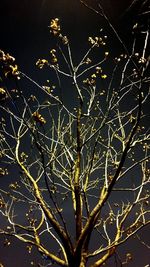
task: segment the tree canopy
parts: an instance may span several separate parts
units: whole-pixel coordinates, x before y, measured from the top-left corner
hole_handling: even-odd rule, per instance
[[[112,25],[108,20],[110,26],[115,33],[122,45],[122,51],[115,57],[109,49],[110,38],[102,28],[98,36],[91,36],[87,38],[86,50],[78,62],[72,51],[70,38],[63,32],[59,18],[54,18],[50,20],[49,30],[56,43],[55,47],[51,47],[47,57],[39,58],[36,63],[38,74],[43,76],[40,84],[32,76],[23,72],[13,56],[1,50],[0,55],[1,80],[0,91],[0,108],[2,112],[0,127],[1,147],[1,165],[0,172],[2,185],[0,189],[0,215],[2,219],[0,226],[0,235],[5,236],[5,244],[10,245],[12,236],[25,243],[27,251],[31,254],[34,248],[42,256],[38,266],[95,267],[113,263],[115,266],[128,264],[133,258],[130,252],[123,256],[119,256],[119,249],[123,244],[127,244],[133,237],[148,248],[148,244],[140,236],[140,231],[150,223],[149,208],[150,158],[149,96],[149,85],[150,79],[148,70],[149,64],[148,46],[149,42],[149,29],[147,24],[136,22],[133,26],[133,42],[131,51],[127,49]],[[100,14],[107,18],[101,8]],[[139,49],[139,37],[141,44]]]

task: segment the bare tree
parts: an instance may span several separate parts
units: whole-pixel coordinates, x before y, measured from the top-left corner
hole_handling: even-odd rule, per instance
[[[30,254],[34,246],[47,260],[46,266],[54,265],[59,266],[81,267],[88,266],[92,267],[101,266],[111,257],[117,254],[118,247],[125,243],[150,223],[149,209],[148,204],[149,198],[150,166],[150,131],[148,123],[149,83],[150,79],[147,72],[149,60],[147,48],[149,39],[149,30],[144,31],[142,52],[138,53],[136,49],[136,40],[133,41],[132,53],[122,53],[113,59],[107,47],[107,37],[102,30],[100,36],[88,37],[89,47],[78,63],[74,63],[69,39],[61,31],[59,18],[51,19],[50,32],[57,41],[56,48],[51,49],[49,59],[39,59],[36,64],[42,73],[45,68],[47,81],[42,86],[19,69],[13,57],[1,50],[0,54],[1,74],[2,79],[0,93],[2,117],[1,122],[1,154],[2,166],[0,170],[2,178],[5,182],[0,190],[0,214],[3,219],[0,234],[6,236],[6,243],[9,244],[9,237],[13,236],[26,244]],[[125,260],[117,259],[121,266],[131,260],[132,255],[128,254]],[[11,182],[7,184],[5,176],[11,177]],[[21,206],[21,214],[18,210]]]

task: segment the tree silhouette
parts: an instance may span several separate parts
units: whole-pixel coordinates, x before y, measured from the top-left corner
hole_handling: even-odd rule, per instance
[[[142,51],[138,52],[136,48],[136,34],[131,53],[126,51],[114,58],[109,51],[107,45],[108,39],[102,29],[99,36],[92,36],[88,38],[88,48],[78,63],[74,63],[74,57],[71,50],[70,41],[62,32],[59,18],[53,18],[50,23],[50,32],[56,40],[56,47],[51,49],[48,58],[38,59],[36,65],[43,74],[45,70],[46,81],[43,86],[21,71],[13,57],[4,51],[0,51],[1,77],[0,100],[2,114],[1,123],[1,164],[0,173],[4,182],[0,190],[0,214],[3,219],[0,234],[6,236],[5,245],[10,245],[10,236],[13,236],[26,244],[27,251],[32,254],[32,248],[36,247],[38,251],[47,262],[44,266],[61,266],[80,267],[89,266],[94,267],[103,265],[111,257],[117,254],[118,247],[125,243],[150,223],[148,202],[149,198],[150,166],[150,132],[148,122],[149,82],[148,69],[149,59],[147,52],[149,37],[148,29],[144,30],[142,42]],[[118,260],[123,265],[133,258],[129,252],[124,260],[116,256]],[[10,183],[6,181],[6,175],[12,179]]]

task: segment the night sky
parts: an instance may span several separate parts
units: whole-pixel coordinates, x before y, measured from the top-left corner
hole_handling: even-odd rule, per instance
[[[84,49],[84,45],[88,37],[93,34],[98,32],[101,27],[105,27],[107,32],[112,33],[103,18],[97,15],[93,12],[80,4],[79,0],[1,0],[0,5],[0,48],[14,56],[18,64],[24,72],[38,80],[35,64],[37,59],[46,56],[53,45],[48,28],[51,18],[59,17],[62,23],[64,31],[70,38],[74,51],[78,58]],[[102,0],[101,3],[106,13],[115,27],[116,27],[124,40],[128,45],[131,35],[131,25],[130,23],[136,15],[135,10],[128,18],[123,16],[130,3],[133,2],[130,0]],[[0,263],[4,263],[4,267],[30,267],[29,262],[31,262],[32,258],[28,259],[28,253],[23,250],[23,245],[19,242],[15,240],[15,246],[3,247],[4,238],[0,237]],[[143,263],[148,262],[147,250],[141,251],[141,247],[136,246],[136,257],[135,266],[132,262],[127,266],[132,267],[144,267]],[[120,45],[113,34],[112,36],[113,44],[114,49],[112,53],[117,54],[120,49]],[[97,0],[89,0],[89,3],[95,3],[96,5]],[[136,243],[132,241],[133,250],[135,250]],[[123,249],[128,249],[124,247]]]
[[[29,68],[29,59],[33,60],[36,55],[44,54],[50,46],[50,37],[48,31],[48,26],[51,18],[56,17],[60,18],[64,29],[71,37],[76,46],[79,45],[78,41],[80,40],[80,46],[83,45],[81,41],[85,41],[89,33],[98,31],[101,26],[105,24],[103,19],[99,16],[90,11],[80,4],[78,0],[56,0],[47,1],[49,0],[31,0],[33,1],[25,0],[19,1],[17,0],[13,1],[5,0],[1,0],[1,13],[0,20],[1,24],[0,29],[1,39],[1,48],[13,53],[17,60],[24,65],[27,64]],[[123,21],[120,18],[129,1],[106,0],[102,2],[107,14],[118,28]],[[128,28],[128,22],[127,20],[123,31]],[[92,1],[96,3],[98,1]]]

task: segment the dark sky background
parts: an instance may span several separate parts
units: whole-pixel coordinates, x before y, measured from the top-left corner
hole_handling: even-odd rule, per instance
[[[49,20],[54,17],[59,17],[61,20],[65,31],[71,36],[71,40],[75,43],[76,47],[82,46],[82,41],[85,41],[88,35],[93,32],[96,32],[105,24],[102,18],[86,8],[78,2],[79,0],[31,0],[33,1],[25,0],[20,1],[16,0],[12,1],[8,0],[1,0],[0,13],[1,11],[0,20],[0,38],[1,48],[11,52],[23,66],[29,67],[31,61],[40,54],[42,55],[46,53],[50,46],[50,36],[48,30]],[[115,25],[121,29],[119,26],[124,22],[119,19],[127,7],[131,0],[122,1],[118,0],[103,0],[102,3],[107,14],[115,23]],[[127,20],[123,28],[122,33],[128,29],[128,22]],[[96,0],[90,2],[96,3]]]
[[[51,18],[59,17],[62,22],[64,30],[71,40],[74,51],[77,55],[78,58],[83,50],[87,37],[95,33],[98,33],[99,29],[104,26],[109,33],[110,29],[106,27],[107,25],[102,18],[80,4],[79,0],[0,0],[0,49],[13,55],[16,59],[19,65],[24,72],[37,79],[35,63],[38,58],[46,56],[53,45],[49,32],[48,26]],[[122,17],[132,0],[102,0],[101,3],[103,6],[106,13],[127,44],[130,43],[131,31],[131,21],[136,15],[135,11],[130,15],[132,16]],[[4,238],[0,237],[0,262],[4,264],[5,267],[29,267],[33,256],[29,259],[28,253],[23,249],[23,245],[18,241],[13,245],[9,247],[3,247]],[[132,267],[144,267],[148,260],[147,250],[141,250],[141,247],[133,242],[132,245],[133,252],[136,249],[135,255],[136,259],[135,263],[132,262],[127,266]],[[114,54],[120,50],[120,45],[113,35],[112,38],[113,42],[112,45]],[[89,0],[89,3],[96,3],[98,0]],[[128,252],[128,248],[122,248],[125,250]],[[37,255],[36,260],[38,261]]]

